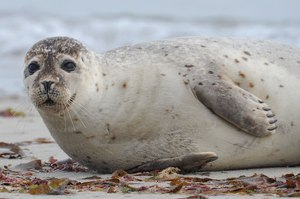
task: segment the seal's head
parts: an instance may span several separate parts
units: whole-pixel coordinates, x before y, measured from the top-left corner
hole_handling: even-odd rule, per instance
[[[67,108],[73,103],[76,98],[77,92],[80,87],[80,83],[83,81],[81,73],[85,71],[87,67],[84,62],[84,58],[88,51],[79,41],[66,37],[53,37],[37,42],[27,53],[25,59],[24,80],[25,88],[31,100],[38,109],[40,111],[45,111],[54,113],[58,113]]]

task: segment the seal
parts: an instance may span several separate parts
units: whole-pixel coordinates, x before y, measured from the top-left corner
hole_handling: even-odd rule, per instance
[[[266,41],[256,41],[227,38],[210,38],[192,37],[164,40],[126,46],[102,53],[94,53],[77,40],[66,37],[53,37],[37,42],[26,54],[24,68],[24,84],[29,96],[52,135],[62,149],[72,158],[91,168],[103,173],[110,173],[117,169],[123,169],[129,172],[146,171],[174,166],[186,171],[235,169],[259,167],[300,165],[300,108],[299,104],[300,76],[300,52],[298,48]]]

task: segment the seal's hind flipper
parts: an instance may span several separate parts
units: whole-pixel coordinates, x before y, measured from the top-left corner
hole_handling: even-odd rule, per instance
[[[261,137],[268,136],[275,132],[276,128],[277,129],[275,116],[271,110],[269,106],[260,99],[254,95],[243,89],[237,86],[229,80],[218,78],[214,78],[210,76],[210,78],[206,78],[201,84],[194,85],[193,89],[198,99],[205,105],[215,113],[242,130],[254,136]]]
[[[185,172],[196,171],[198,170],[207,163],[213,161],[217,159],[217,155],[215,153],[211,152],[205,152],[201,153],[198,153],[180,156],[179,157],[160,159],[154,160],[146,163],[127,170],[127,172],[132,173],[149,171],[158,170],[162,170],[169,167],[177,167],[182,170],[181,171]]]

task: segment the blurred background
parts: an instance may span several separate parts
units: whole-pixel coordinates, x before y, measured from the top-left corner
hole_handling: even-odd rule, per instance
[[[293,45],[300,47],[300,0],[294,0],[196,0],[92,0],[25,0],[1,0],[0,6],[0,96],[11,94],[23,94],[22,75],[22,66],[25,53],[34,43],[46,37],[57,36],[68,36],[76,38],[83,42],[87,47],[95,51],[103,51],[127,44],[174,37],[198,35],[199,36],[225,36],[272,40]]]

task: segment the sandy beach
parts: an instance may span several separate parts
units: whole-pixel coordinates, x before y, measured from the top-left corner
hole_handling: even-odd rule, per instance
[[[2,171],[8,170],[10,173],[14,171],[20,172],[13,175],[27,175],[30,171],[30,178],[48,179],[53,178],[62,178],[72,180],[79,182],[85,182],[87,177],[97,176],[103,179],[110,179],[113,175],[101,175],[91,171],[85,171],[81,172],[56,170],[54,171],[46,172],[30,168],[28,172],[26,169],[17,169],[17,165],[29,162],[35,160],[41,160],[42,164],[49,161],[50,156],[58,160],[64,160],[68,157],[59,147],[54,141],[38,114],[30,103],[22,97],[18,96],[8,96],[0,99],[0,111],[11,108],[16,111],[24,113],[26,116],[16,117],[0,117],[0,142],[16,144],[20,147],[23,152],[22,158],[0,158],[0,167]],[[44,195],[31,195],[27,193],[19,193],[10,185],[5,186],[2,178],[0,185],[0,198],[42,198],[67,198],[133,198],[187,198],[193,196],[196,198],[194,194],[183,193],[179,191],[175,193],[147,192],[115,193],[108,193],[107,189],[97,191],[81,190],[70,190],[70,193],[58,196]],[[185,174],[184,177],[188,177],[222,179],[244,176],[251,176],[255,174],[263,174],[272,178],[292,173],[296,174],[300,173],[300,167],[292,167],[290,168],[271,168],[229,171],[209,172],[202,172],[190,174]],[[204,195],[209,198],[239,198],[243,196],[245,198],[273,198],[275,195],[255,194],[242,194],[238,193],[236,194]],[[169,181],[153,181],[149,182],[143,181],[137,181],[132,183],[135,186],[159,186],[169,189],[171,186]],[[3,187],[7,187],[9,191],[3,192]],[[139,176],[140,179],[148,176]],[[2,146],[1,152],[2,154],[4,149]]]

